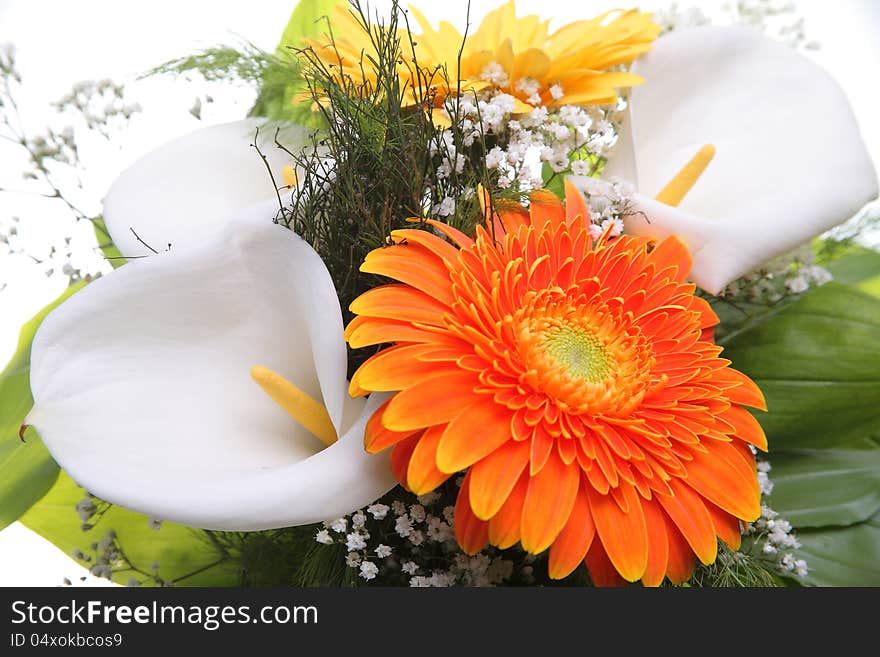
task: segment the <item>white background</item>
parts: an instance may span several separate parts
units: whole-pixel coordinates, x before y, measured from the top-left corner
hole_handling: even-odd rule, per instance
[[[105,78],[128,82],[156,64],[219,43],[234,44],[242,38],[265,50],[274,50],[294,4],[287,0],[154,0],[147,2],[112,0],[0,0],[0,43],[14,43],[24,83],[20,97],[24,122],[35,133],[48,123],[58,126],[50,103],[64,95],[76,81]],[[254,97],[246,87],[228,89],[168,78],[133,83],[131,96],[145,108],[122,139],[92,154],[85,185],[96,204],[115,175],[140,155],[163,142],[206,124],[242,118]],[[807,38],[820,42],[822,49],[808,54],[827,67],[848,94],[875,162],[880,162],[880,109],[876,71],[880,61],[880,3],[875,0],[800,0],[798,13],[806,19]],[[20,325],[63,290],[67,279],[58,272],[48,278],[41,268],[23,258],[0,254],[0,314],[0,369],[12,353]],[[0,585],[59,585],[65,576],[77,583],[85,572],[53,546],[16,523],[0,533]],[[25,195],[0,194],[0,219],[18,213],[35,244],[67,229],[62,209]],[[585,3],[518,0],[519,14],[534,13],[556,18],[558,23],[591,16],[618,5],[602,0]],[[6,146],[0,149],[0,187],[21,186],[20,173],[23,163]],[[435,20],[442,6],[444,18],[460,27],[464,24],[466,0],[418,3]],[[188,113],[194,99],[207,91],[218,100],[206,109],[202,123]],[[472,23],[498,3],[475,0],[471,8]],[[671,4],[663,1],[644,1],[638,5],[648,11]],[[698,3],[708,14],[719,9],[722,1]],[[833,149],[835,144],[819,144],[815,147]],[[391,3],[372,3],[380,8]]]

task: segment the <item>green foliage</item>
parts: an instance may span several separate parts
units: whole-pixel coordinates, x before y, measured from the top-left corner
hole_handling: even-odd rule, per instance
[[[303,49],[304,73],[312,99],[328,129],[317,138],[311,152],[291,153],[304,175],[286,224],[315,248],[327,266],[335,285],[348,321],[352,317],[346,310],[353,299],[377,283],[377,277],[359,273],[359,266],[370,249],[391,245],[389,235],[392,230],[412,226],[405,219],[423,215],[423,199],[431,171],[430,144],[436,133],[429,116],[419,107],[402,107],[405,90],[397,74],[397,65],[401,52],[396,11],[384,29],[369,24],[365,15],[359,17],[372,42],[373,52],[366,55],[361,65],[375,74],[375,83],[340,76],[338,70],[325,64],[312,49]],[[350,367],[353,372],[359,357],[354,357]]]
[[[321,115],[312,110],[306,82],[301,73],[298,51],[306,46],[306,39],[319,39],[327,30],[327,21],[335,6],[343,4],[345,0],[312,0],[297,4],[283,32],[275,54],[278,61],[288,65],[286,75],[280,76],[272,69],[267,70],[262,80],[259,96],[250,114],[317,127],[322,126]],[[306,102],[296,102],[297,97],[304,97]]]
[[[770,439],[771,449],[842,446],[880,434],[880,301],[863,292],[841,285],[831,283],[812,291],[769,316],[765,321],[740,331],[719,342],[725,346],[724,356],[731,359],[736,367],[753,378],[765,394],[770,412],[758,416]]]
[[[274,53],[266,53],[247,41],[234,46],[217,46],[167,62],[149,71],[146,75],[180,75],[195,72],[210,82],[245,83],[257,89],[258,95],[249,116],[260,116],[279,121],[285,121],[317,128],[321,126],[322,115],[312,111],[310,102],[295,102],[299,96],[308,96],[308,87],[302,75],[301,62],[298,51],[305,46],[306,39],[318,39],[326,30],[326,17],[342,0],[311,0],[297,4]]]
[[[24,442],[20,439],[19,432],[25,417],[33,405],[29,381],[31,345],[37,329],[49,312],[86,284],[82,282],[70,287],[57,299],[43,309],[22,327],[15,353],[0,376],[0,474],[0,529],[13,522],[51,488],[58,475],[58,467],[33,429],[29,429],[24,435]]]
[[[733,339],[736,335],[760,324],[798,298],[794,296],[788,296],[772,304],[720,297],[703,294],[719,318],[719,324],[714,327],[716,343],[723,345]]]
[[[296,50],[303,48],[307,39],[317,39],[327,32],[329,18],[336,7],[348,4],[346,0],[311,0],[297,4],[282,34],[276,53],[280,57],[294,58]]]
[[[866,443],[867,449],[809,449],[787,450],[772,453],[772,479],[774,486],[770,501],[771,506],[797,527],[819,527],[829,525],[845,525],[865,521],[880,509],[880,450],[872,443]]]
[[[852,285],[875,296],[880,296],[880,253],[857,245],[850,245],[841,252],[837,253],[837,257],[828,263],[826,267],[833,276],[835,281]]]
[[[244,586],[273,586],[328,587],[353,586],[357,584],[356,570],[349,568],[345,563],[346,550],[343,544],[327,546],[317,543],[314,538],[319,526],[310,525],[263,532],[242,534],[237,537],[237,550],[241,556],[240,584]]]
[[[798,539],[802,545],[799,551],[801,557],[807,560],[810,572],[802,579],[805,583],[818,586],[880,586],[880,521],[880,511],[867,521],[847,526],[833,526],[811,530],[798,530]]]
[[[250,115],[315,127],[321,127],[321,115],[312,111],[310,102],[295,102],[299,96],[308,96],[308,88],[301,71],[301,61],[297,51],[305,46],[306,40],[319,38],[325,30],[325,17],[343,0],[313,0],[297,4],[283,33],[275,54],[264,52],[246,41],[236,47],[220,46],[205,49],[198,53],[173,60],[151,70],[147,75],[197,73],[209,81],[245,82],[257,88],[259,93]]]
[[[697,587],[778,587],[783,585],[782,579],[765,567],[761,559],[750,554],[747,548],[741,551],[734,551],[719,542],[718,555],[716,561],[706,566],[698,563],[693,576],[686,586]]]
[[[768,436],[774,488],[770,505],[792,523],[803,546],[795,556],[807,559],[809,573],[803,582],[820,585],[880,585],[880,559],[878,553],[880,498],[880,334],[880,300],[848,286],[830,283],[765,316],[763,320],[731,334],[724,342],[726,357],[758,383],[767,398],[769,413],[757,415]]]
[[[146,75],[180,75],[195,72],[210,82],[244,83],[252,85],[261,92],[249,115],[279,120],[299,120],[303,122],[310,117],[308,112],[297,111],[288,92],[300,77],[298,60],[283,58],[262,51],[247,42],[237,47],[221,46],[207,48],[195,54],[169,61],[149,71]]]
[[[86,526],[81,522],[76,510],[77,503],[85,497],[85,492],[63,472],[52,489],[20,519],[22,523],[54,544],[70,556],[78,551],[90,556],[99,550],[89,545],[98,542],[112,529],[115,534],[115,539],[124,558],[121,563],[113,564],[113,581],[125,585],[132,576],[145,584],[200,586],[215,586],[232,585],[238,582],[238,560],[217,538],[216,534],[193,529],[171,523],[163,523],[158,530],[152,528],[148,517],[116,506],[106,505]],[[157,561],[159,565],[156,581],[152,567]],[[86,567],[95,562],[97,558],[93,557]]]
[[[197,53],[166,62],[150,70],[146,75],[179,75],[189,73],[198,73],[208,81],[215,82],[235,81],[259,84],[270,69],[284,65],[276,58],[247,43],[243,43],[239,49],[229,46],[220,46],[207,48]]]
[[[561,199],[565,199],[565,194],[564,175],[555,173],[548,162],[544,162],[542,165],[542,179],[544,183],[544,187],[553,193],[557,197]]]

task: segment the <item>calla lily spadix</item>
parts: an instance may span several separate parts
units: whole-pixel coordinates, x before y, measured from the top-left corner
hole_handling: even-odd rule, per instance
[[[617,176],[635,183],[634,213],[625,220],[627,232],[661,239],[675,234],[687,244],[695,258],[690,278],[710,293],[718,293],[728,283],[774,257],[797,246],[855,214],[866,203],[878,196],[877,176],[844,93],[828,73],[791,48],[747,28],[703,27],[673,32],[658,39],[651,50],[633,64],[632,71],[647,81],[631,91],[628,121],[624,124],[617,150],[602,176]],[[715,157],[679,205],[654,198],[685,164],[709,144]],[[582,187],[585,179],[574,176],[572,181]]]
[[[125,172],[108,193],[104,219],[125,256],[147,248],[135,239],[130,227],[150,246],[172,242],[172,249],[141,259],[91,283],[49,315],[38,330],[32,349],[31,384],[35,405],[25,421],[35,427],[52,455],[74,480],[99,497],[153,517],[208,529],[255,530],[310,523],[338,517],[377,499],[396,484],[387,459],[367,454],[362,447],[366,421],[385,398],[377,395],[364,402],[347,395],[345,343],[339,302],[330,276],[318,254],[296,234],[272,222],[278,203],[265,167],[248,144],[253,138],[252,122],[208,128],[154,151]]]

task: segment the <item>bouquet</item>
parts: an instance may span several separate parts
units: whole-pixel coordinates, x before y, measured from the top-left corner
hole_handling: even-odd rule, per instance
[[[69,265],[69,290],[23,327],[18,350],[0,377],[3,523],[19,520],[69,553],[95,575],[129,585],[682,586],[875,585],[880,583],[880,448],[877,441],[880,353],[879,255],[863,243],[876,220],[859,209],[877,196],[877,176],[847,101],[834,79],[799,52],[805,37],[788,28],[786,44],[749,25],[710,25],[700,12],[617,10],[558,26],[505,2],[476,22],[431,22],[416,6],[379,13],[359,1],[301,0],[274,54],[246,45],[213,48],[160,65],[150,75],[197,74],[220,85],[247,80],[259,93],[247,118],[198,130],[145,155],[109,186],[99,217],[79,210],[53,181],[56,165],[79,166],[76,138],[66,131],[35,139],[15,131],[15,59],[3,55],[5,127],[30,159],[30,177],[91,227],[108,271],[91,273]],[[111,109],[89,127],[104,131],[138,111],[110,81],[76,89],[66,101],[87,115],[90,99],[112,96]]]

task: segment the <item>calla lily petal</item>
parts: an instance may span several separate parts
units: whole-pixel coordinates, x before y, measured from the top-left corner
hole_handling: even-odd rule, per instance
[[[353,400],[346,394],[346,357],[340,308],[329,274],[317,253],[293,232],[273,224],[264,203],[197,243],[144,259],[135,267],[126,266],[92,283],[48,316],[34,337],[31,382],[35,405],[26,422],[35,426],[52,455],[76,481],[100,497],[158,518],[211,529],[252,530],[308,523],[343,515],[380,497],[396,483],[386,457],[366,454],[363,444],[365,422],[383,399]],[[340,439],[328,448],[302,428],[251,380],[250,371],[255,364],[270,368],[326,406]]]
[[[623,162],[609,165],[609,172],[626,176],[637,185],[636,209],[644,213],[631,216],[626,223],[627,231],[659,238],[678,233],[694,252],[693,280],[706,290],[717,294],[727,283],[854,215],[865,204],[878,195],[877,176],[844,93],[826,71],[787,46],[747,28],[700,27],[671,33],[657,40],[654,49],[636,62],[632,71],[646,78],[646,84],[632,89],[630,134],[622,137]],[[703,145],[715,145],[716,157],[677,209],[650,200]],[[627,161],[630,139],[635,162]]]
[[[277,196],[269,172],[252,145],[259,127],[258,146],[267,159],[277,186],[284,185],[282,169],[291,163],[290,156],[274,144],[276,129],[281,129],[278,140],[293,152],[306,143],[308,130],[300,126],[267,122],[262,119],[249,119],[200,129],[163,145],[141,158],[121,174],[103,199],[104,220],[114,243],[126,257],[149,255],[153,252],[143,243],[159,251],[178,248],[202,240],[207,233],[222,227],[241,211],[264,199],[273,199],[278,210]]]

